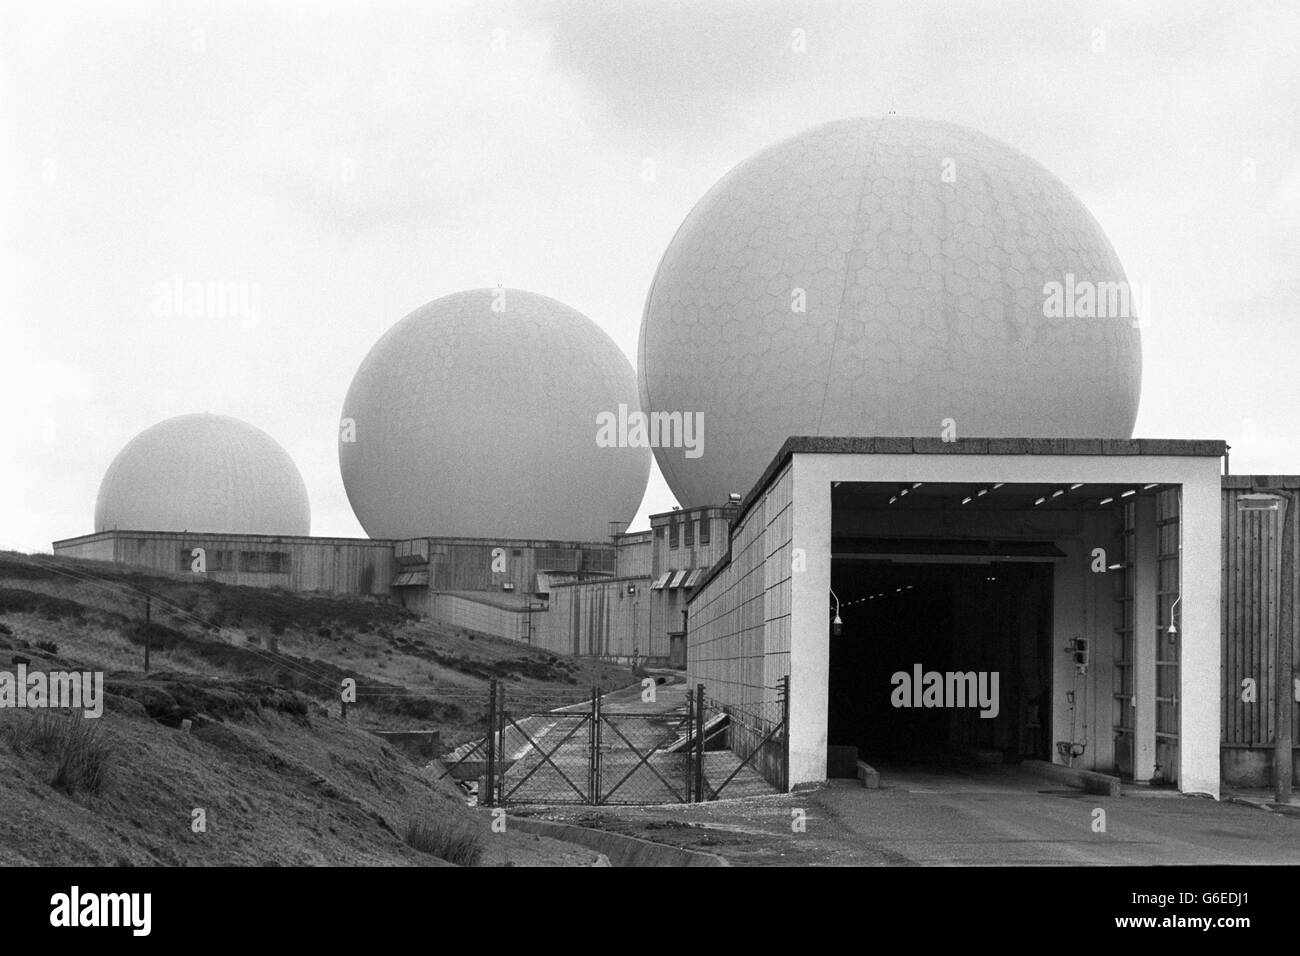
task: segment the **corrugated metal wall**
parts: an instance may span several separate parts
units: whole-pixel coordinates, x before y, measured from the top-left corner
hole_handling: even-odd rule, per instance
[[[1224,478],[1223,509],[1222,673],[1223,677],[1222,742],[1227,745],[1268,747],[1273,743],[1275,726],[1276,654],[1283,586],[1290,588],[1290,601],[1300,601],[1300,575],[1283,584],[1281,577],[1282,517],[1280,512],[1238,510],[1241,495],[1280,489],[1294,493],[1300,490],[1300,476],[1232,476]],[[1257,697],[1254,703],[1243,702],[1243,679],[1254,679]],[[1300,513],[1292,520],[1291,549],[1300,548]],[[1294,626],[1290,638],[1292,661],[1296,660],[1300,645]],[[1300,714],[1293,718],[1293,739],[1300,739]]]
[[[190,550],[203,547],[210,553],[223,552],[231,556],[229,570],[210,569],[206,578],[222,583],[360,595],[388,593],[393,571],[392,549],[389,543],[352,539],[114,531],[57,544],[55,554],[106,560],[111,545],[111,560],[174,574],[188,571]],[[234,556],[249,553],[279,553],[288,555],[288,573],[242,570],[244,561]]]
[[[536,583],[535,575],[539,571],[598,571],[612,574],[614,569],[614,549],[596,544],[560,544],[524,541],[449,541],[429,539],[430,588],[441,591],[501,590],[504,583],[512,583],[516,593],[532,593]],[[504,550],[504,571],[493,572],[493,552],[498,549]]]
[[[538,626],[534,639],[535,644],[558,652],[618,660],[629,660],[635,657],[641,660],[666,661],[668,654],[667,638],[656,639],[649,631],[648,579],[582,583],[555,587],[552,591],[549,611],[538,615]],[[628,593],[629,584],[636,586],[636,592]]]
[[[710,508],[705,511],[676,513],[655,522],[652,573],[657,575],[669,569],[710,568],[727,554],[729,543],[728,533],[730,513],[724,509]],[[677,547],[671,547],[670,525],[677,525]],[[691,545],[686,544],[685,524],[693,522]],[[701,529],[707,527],[709,540],[701,542]]]

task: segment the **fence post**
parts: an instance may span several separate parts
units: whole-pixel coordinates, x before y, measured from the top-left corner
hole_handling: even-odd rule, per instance
[[[146,594],[145,619],[145,641],[144,670],[147,674],[150,670],[151,632],[151,596]]]
[[[597,685],[593,692],[594,730],[595,735],[594,762],[594,783],[591,800],[594,805],[599,805],[602,797],[601,793],[603,772],[602,759],[602,701],[603,689]]]
[[[490,683],[488,708],[486,720],[486,733],[485,744],[487,752],[484,789],[486,794],[480,794],[480,802],[484,802],[488,806],[495,806],[495,754],[496,748],[494,736],[497,722],[497,681],[493,679]]]
[[[688,723],[687,728],[687,737],[688,745],[685,766],[685,775],[686,803],[694,803],[694,777],[693,768],[694,742],[698,729],[695,718],[695,708],[692,696],[688,691],[687,708]]]
[[[790,675],[786,674],[781,679],[782,772],[781,770],[782,792],[789,792],[790,773],[789,769],[790,761],[790,749],[789,745],[790,737],[789,719],[790,707]]]
[[[703,802],[708,798],[704,791],[703,778],[704,741],[706,720],[704,698],[704,683],[698,683],[696,690],[696,706],[698,731],[696,739],[695,768],[695,802]]]
[[[496,783],[497,805],[504,805],[506,801],[505,779],[506,767],[506,748],[507,724],[509,720],[506,710],[505,689],[501,684],[498,689],[497,716],[498,727],[496,741],[498,755],[496,764],[497,776]]]

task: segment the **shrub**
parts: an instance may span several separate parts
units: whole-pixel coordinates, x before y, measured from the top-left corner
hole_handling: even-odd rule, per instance
[[[68,722],[68,729],[58,756],[58,764],[51,785],[70,793],[80,789],[92,794],[101,792],[108,783],[112,759],[112,748],[98,721],[74,718]]]
[[[463,823],[440,818],[431,821],[411,819],[406,829],[405,842],[416,850],[433,855],[459,866],[476,866],[480,862],[483,850],[479,833]]]
[[[83,618],[87,608],[78,602],[14,588],[0,587],[0,613],[26,613],[41,614],[45,619],[55,621],[66,618],[76,621]]]
[[[18,719],[2,728],[14,752],[21,755],[30,749],[40,753],[49,753],[55,748],[63,731],[64,718],[52,711],[42,710],[23,719]]]
[[[69,793],[81,790],[90,793],[100,793],[108,785],[113,754],[112,746],[97,719],[88,719],[77,715],[65,717],[51,710],[43,710],[30,718],[13,723],[4,728],[15,753],[21,754],[29,750],[56,757],[56,769],[50,785]]]
[[[39,641],[34,645],[39,649],[53,655],[58,655],[58,647],[56,643],[52,641]]]
[[[131,629],[124,632],[125,636],[136,645],[143,646],[147,638],[154,651],[174,649],[189,642],[183,631],[164,625],[155,621],[150,623],[140,622],[135,622]]]

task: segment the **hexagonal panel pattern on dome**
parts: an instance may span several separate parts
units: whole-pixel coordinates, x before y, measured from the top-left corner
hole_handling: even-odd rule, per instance
[[[504,289],[504,312],[493,308],[496,290],[479,289],[449,295],[417,309],[390,329],[363,360],[348,392],[341,417],[355,422],[355,442],[339,441],[340,466],[345,487],[358,520],[372,538],[406,538],[418,536],[516,537],[606,541],[611,521],[630,522],[640,504],[649,472],[649,449],[597,446],[597,415],[618,412],[619,403],[638,408],[635,374],[626,356],[600,328],[576,310],[547,297],[516,289]]]
[[[643,410],[703,413],[704,455],[688,460],[679,449],[656,449],[661,470],[683,506],[721,503],[730,492],[747,492],[785,439],[792,435],[935,436],[944,419],[954,419],[959,437],[1130,437],[1136,417],[1141,383],[1141,339],[1132,313],[1101,318],[1044,317],[1045,283],[1127,282],[1121,263],[1097,222],[1066,186],[1034,160],[980,133],[943,122],[888,117],[831,122],[768,148],[733,169],[703,197],[683,222],[660,263],[644,309],[637,371]],[[806,310],[795,309],[799,289]]]
[[[177,531],[260,534],[305,535],[310,534],[310,509],[305,483],[291,458],[275,440],[258,428],[234,418],[210,414],[192,414],[164,420],[135,436],[112,461],[101,483],[95,510],[94,530]]]

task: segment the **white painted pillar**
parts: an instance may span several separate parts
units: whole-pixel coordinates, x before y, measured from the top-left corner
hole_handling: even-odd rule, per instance
[[[1222,549],[1221,532],[1221,482],[1216,468],[1213,473],[1183,484],[1182,501],[1181,601],[1175,616],[1180,633],[1182,658],[1180,667],[1181,705],[1179,788],[1184,792],[1220,796],[1220,716],[1221,616],[1220,602]]]
[[[1156,647],[1158,562],[1157,557],[1156,500],[1154,495],[1144,493],[1135,500],[1133,628],[1134,779],[1138,782],[1149,782],[1154,772],[1156,749]]]
[[[793,521],[792,548],[804,554],[807,570],[791,574],[790,711],[789,741],[791,786],[826,780],[830,635],[831,501],[829,477],[824,467],[795,455],[793,466]]]

